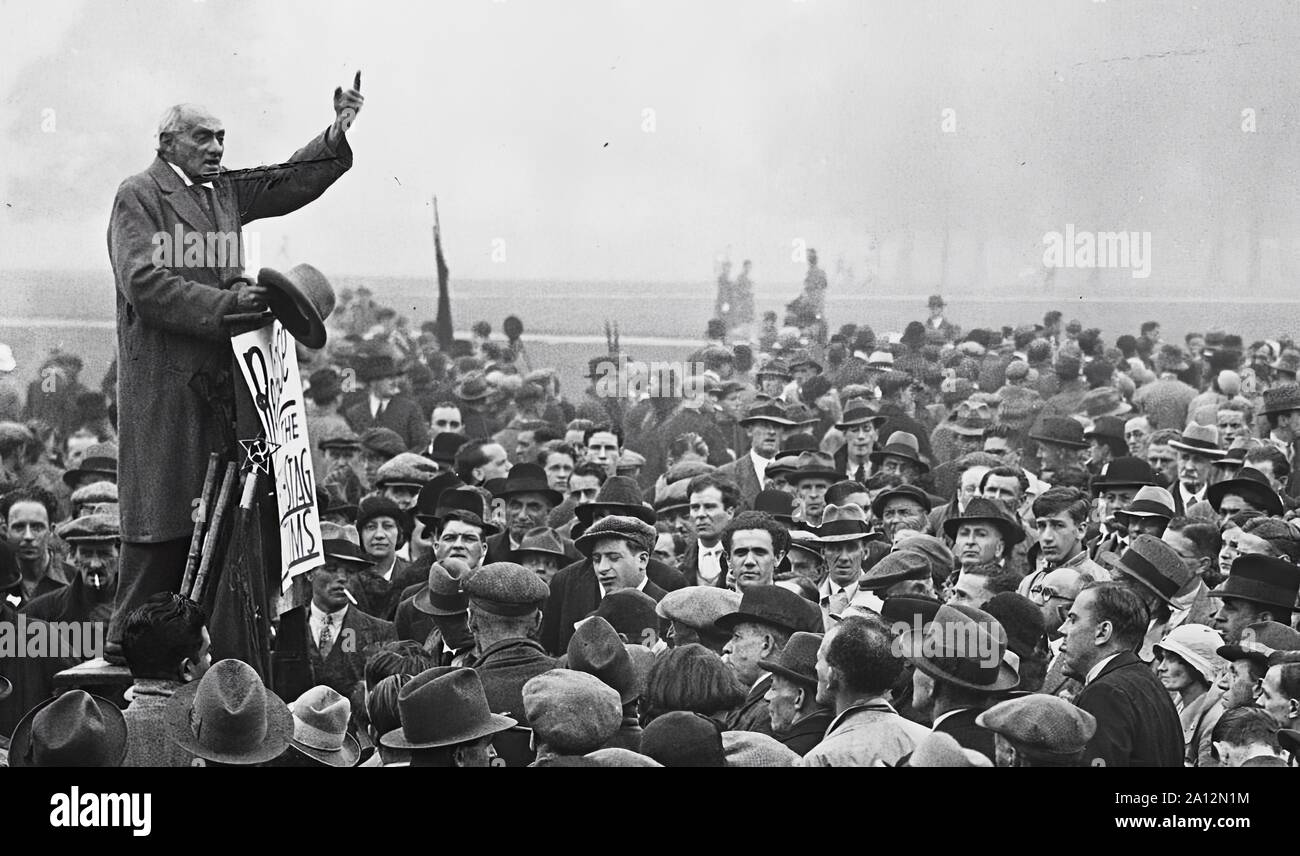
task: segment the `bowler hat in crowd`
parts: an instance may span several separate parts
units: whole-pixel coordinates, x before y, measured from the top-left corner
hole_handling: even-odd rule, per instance
[[[730,635],[740,623],[754,623],[776,627],[789,633],[800,631],[819,632],[825,625],[818,605],[787,589],[774,585],[749,587],[744,593],[737,611],[720,617],[715,623],[716,631]]]
[[[491,712],[479,673],[467,667],[434,667],[418,674],[402,687],[398,695],[398,705],[402,726],[381,735],[380,744],[391,748],[414,750],[447,747],[478,740],[519,725],[516,719]]]
[[[1172,598],[1185,585],[1191,581],[1193,575],[1175,550],[1159,538],[1149,534],[1141,534],[1134,538],[1122,554],[1103,552],[1096,558],[1099,564],[1117,571],[1134,581],[1168,605],[1172,606]]]
[[[576,517],[585,525],[589,526],[593,515],[599,510],[613,515],[634,517],[652,526],[657,520],[657,513],[645,505],[641,488],[634,478],[627,476],[614,476],[607,479],[601,486],[594,500],[590,503],[578,506],[575,510]]]
[[[455,520],[479,527],[484,537],[499,534],[501,528],[490,522],[490,514],[485,499],[477,489],[461,486],[444,490],[439,496],[436,509],[430,519],[439,523],[451,520]]]
[[[1234,598],[1289,611],[1295,610],[1297,595],[1300,591],[1300,568],[1285,559],[1258,554],[1244,554],[1233,560],[1228,576],[1214,589],[1209,592],[1210,597]]]
[[[627,704],[640,696],[645,686],[638,681],[639,675],[624,642],[611,624],[602,617],[594,616],[580,623],[571,637],[563,663],[563,667],[593,675],[618,692],[622,703]]]
[[[1078,449],[1083,449],[1089,447],[1084,438],[1083,426],[1076,420],[1067,416],[1047,416],[1042,418],[1040,429],[1035,433],[1030,433],[1029,438],[1040,443]]]
[[[951,540],[955,540],[959,529],[965,523],[978,520],[992,523],[1002,533],[1003,540],[1008,547],[1020,543],[1025,537],[1024,529],[1017,520],[1013,519],[1001,502],[980,497],[970,499],[964,511],[945,519],[943,526],[944,533]]]
[[[620,636],[635,644],[653,645],[659,638],[660,624],[655,600],[639,589],[625,588],[602,596],[598,607],[588,617],[601,617],[610,624]]]
[[[453,467],[457,452],[468,442],[468,438],[462,434],[454,432],[440,432],[431,442],[426,456],[445,468]]]
[[[979,714],[976,719],[976,724],[1004,737],[1017,751],[1046,760],[1071,761],[1083,751],[1096,732],[1097,720],[1091,713],[1060,697],[1041,693],[1033,693],[1002,701]]]
[[[1149,463],[1143,459],[1131,456],[1123,456],[1106,462],[1096,476],[1092,479],[1091,488],[1094,495],[1098,494],[1107,488],[1124,487],[1138,487],[1157,484],[1154,472]]]
[[[10,767],[118,767],[124,761],[128,750],[127,725],[121,711],[111,701],[77,689],[44,701],[26,713],[15,728],[10,745],[8,762]]]
[[[354,767],[360,759],[360,746],[356,738],[347,731],[351,713],[351,702],[329,686],[315,686],[303,693],[290,707],[293,720],[292,746],[301,753],[330,767]]]
[[[879,466],[886,456],[891,456],[901,458],[912,462],[918,466],[923,473],[929,471],[930,467],[920,456],[918,440],[915,435],[902,431],[894,431],[888,438],[884,446],[872,452],[869,457],[874,466]]]
[[[440,500],[444,492],[450,491],[465,485],[454,472],[442,472],[427,482],[421,487],[414,506],[411,510],[414,517],[429,527],[436,525],[438,519],[437,514]]]
[[[175,743],[195,756],[220,763],[235,765],[252,765],[267,762],[279,756],[287,746],[293,734],[293,717],[288,707],[277,695],[266,688],[257,672],[248,664],[236,659],[225,659],[211,666],[199,681],[186,684],[176,691],[168,703],[164,714],[168,734]]]
[[[753,503],[753,510],[765,513],[789,527],[793,524],[793,498],[789,492],[775,489],[766,489],[759,492],[756,496]]]
[[[258,284],[270,290],[266,301],[271,312],[297,341],[310,349],[320,349],[325,345],[327,338],[325,323],[335,308],[335,293],[327,278],[316,268],[308,264],[299,264],[284,274],[270,268],[262,268],[258,275]]]
[[[1279,517],[1286,511],[1282,500],[1266,477],[1256,469],[1243,466],[1234,478],[1221,481],[1209,486],[1206,491],[1206,498],[1216,513],[1220,512],[1221,503],[1228,494],[1234,494],[1269,515]]]
[[[816,687],[818,680],[816,672],[817,653],[824,636],[821,633],[799,631],[792,635],[776,660],[763,659],[759,661],[759,667],[806,687]]]
[[[844,406],[842,417],[834,426],[838,429],[842,430],[856,425],[871,424],[878,427],[887,421],[888,417],[879,414],[877,410],[866,399],[856,398],[848,401]]]

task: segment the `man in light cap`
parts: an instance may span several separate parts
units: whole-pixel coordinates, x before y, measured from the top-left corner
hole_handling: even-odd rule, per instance
[[[976,720],[977,725],[995,733],[995,760],[997,767],[1036,767],[1081,766],[1086,746],[1096,732],[1097,720],[1092,714],[1062,699],[1047,695],[1036,693],[1013,698],[999,703],[980,713]]]
[[[593,675],[566,669],[552,669],[527,681],[522,690],[522,705],[528,724],[532,730],[532,745],[536,753],[536,761],[528,766],[594,766],[598,765],[580,757],[604,746],[616,733],[622,720],[622,706],[619,693]]]
[[[112,614],[118,571],[120,536],[117,516],[102,514],[94,514],[78,518],[59,527],[58,534],[70,548],[70,562],[78,572],[69,585],[35,598],[24,610],[29,617],[45,621],[70,623],[95,622],[106,628]],[[89,659],[102,653],[86,651],[82,659]]]
[[[730,634],[715,630],[714,623],[724,615],[736,612],[743,596],[738,592],[713,586],[689,586],[666,594],[657,605],[658,616],[671,622],[667,637],[673,646],[681,646],[694,643],[701,644],[721,655],[725,646],[730,639]]]
[[[383,463],[377,470],[373,487],[395,503],[402,509],[408,511],[415,505],[420,489],[438,475],[439,467],[435,462],[414,453],[404,452]]]
[[[532,678],[554,668],[555,662],[546,652],[538,640],[542,619],[541,609],[549,593],[547,586],[530,570],[512,562],[499,562],[485,565],[461,581],[461,588],[469,600],[469,628],[474,637],[478,658],[474,667],[480,674],[491,712],[519,718],[524,709],[522,694],[524,685]],[[531,762],[531,753],[521,736],[512,732],[499,736],[496,743],[499,755],[511,766],[523,766]]]

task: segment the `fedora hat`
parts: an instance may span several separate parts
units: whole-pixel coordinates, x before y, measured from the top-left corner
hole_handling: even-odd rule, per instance
[[[775,585],[764,585],[749,588],[744,592],[737,611],[720,617],[713,623],[717,632],[729,634],[742,622],[752,622],[775,626],[791,633],[799,631],[820,632],[824,625],[819,605],[791,591]]]
[[[650,525],[654,525],[658,518],[656,512],[645,505],[641,489],[636,479],[629,476],[614,476],[607,479],[601,486],[594,500],[590,503],[575,508],[575,516],[585,525],[589,526],[596,511],[604,511],[614,515],[635,517]],[[511,472],[518,470],[518,465]]]
[[[874,534],[867,520],[865,511],[856,503],[846,503],[842,505],[828,504],[823,512],[822,524],[816,528],[816,541],[821,544],[834,543],[872,538]]]
[[[1082,399],[1080,412],[1093,421],[1105,417],[1118,417],[1130,413],[1133,408],[1121,395],[1118,389],[1109,386],[1105,386],[1090,390]],[[1122,425],[1119,437],[1122,436]]]
[[[1021,542],[1025,537],[1024,529],[1016,520],[1012,519],[1000,502],[976,496],[968,502],[966,509],[959,514],[946,519],[943,524],[943,529],[948,538],[955,541],[958,531],[963,523],[974,520],[991,521],[999,529],[1008,548]]]
[[[67,486],[72,487],[78,478],[85,475],[101,475],[116,478],[118,474],[118,450],[116,444],[109,442],[94,444],[87,448],[83,457],[76,467],[63,473],[62,479]]]
[[[916,486],[903,484],[881,492],[873,499],[871,507],[873,516],[878,519],[882,518],[886,504],[893,498],[908,498],[920,504],[927,514],[932,510],[932,503],[927,493]]]
[[[1143,534],[1133,539],[1127,549],[1121,554],[1103,552],[1096,558],[1099,564],[1117,571],[1134,580],[1166,604],[1172,606],[1172,597],[1193,578],[1193,573],[1187,569],[1182,559],[1172,547],[1153,535]]]
[[[1129,507],[1121,511],[1116,511],[1115,516],[1121,520],[1131,517],[1161,517],[1170,520],[1176,515],[1175,502],[1171,493],[1164,488],[1154,485],[1145,485],[1138,491]]]
[[[435,616],[445,616],[461,614],[468,610],[469,598],[461,589],[460,580],[452,576],[448,569],[440,562],[435,561],[431,564],[426,585],[417,592],[412,600],[414,608],[424,614]]]
[[[1295,609],[1297,595],[1300,591],[1300,568],[1284,559],[1257,554],[1239,555],[1232,563],[1229,574],[1218,587],[1207,593],[1212,597],[1235,598],[1290,611]]]
[[[910,642],[908,658],[921,671],[934,678],[968,689],[991,693],[1014,689],[1020,682],[1016,659],[1009,658],[1005,630],[999,622],[983,610],[964,606],[943,605],[936,610],[933,620],[923,626],[919,638],[909,631],[906,641]]]
[[[453,394],[455,398],[464,401],[478,401],[488,398],[491,393],[491,388],[484,373],[478,369],[465,374],[453,387]]]
[[[1092,494],[1097,495],[1105,488],[1124,486],[1148,486],[1157,484],[1154,472],[1149,463],[1143,459],[1131,456],[1123,456],[1106,462],[1091,483]]]
[[[565,668],[593,675],[619,693],[621,702],[627,704],[640,696],[644,688],[638,681],[638,673],[624,643],[615,629],[603,616],[592,616],[578,625],[568,644],[565,662],[556,664],[558,668]]]
[[[374,560],[370,557],[356,544],[345,538],[324,538],[322,544],[325,558],[348,564],[354,565],[358,568],[369,567],[374,564]]]
[[[481,678],[474,669],[463,667],[435,667],[422,672],[403,686],[398,695],[398,705],[402,726],[385,733],[380,740],[382,745],[392,748],[413,750],[444,747],[477,740],[517,726],[518,720],[490,712]]]
[[[738,422],[742,426],[746,426],[755,422],[769,422],[786,427],[797,424],[789,418],[786,408],[779,401],[769,400],[767,401],[757,401],[747,410],[745,416]]]
[[[518,548],[513,552],[517,554],[526,553],[543,554],[561,558],[566,558],[562,543],[555,530],[545,526],[540,526],[529,530],[523,535]]]
[[[796,468],[786,476],[787,483],[796,484],[807,479],[821,479],[833,482],[840,480],[841,475],[836,469],[833,457],[819,451],[810,450],[801,453],[798,458]]]
[[[315,686],[303,693],[290,707],[293,723],[291,745],[298,751],[328,766],[335,767],[354,767],[360,759],[360,746],[356,738],[347,731],[351,713],[351,702],[329,686]]]
[[[417,499],[412,511],[414,517],[429,526],[437,523],[437,512],[441,498],[444,493],[464,486],[463,481],[453,472],[445,472],[439,474],[423,485],[417,495]]]
[[[768,671],[786,678],[801,685],[815,687],[818,681],[816,671],[817,654],[824,634],[802,631],[792,634],[777,660],[760,659],[758,665]]]
[[[1089,444],[1085,441],[1082,425],[1076,420],[1067,416],[1047,416],[1042,418],[1040,430],[1036,433],[1030,433],[1029,437],[1037,442],[1079,449],[1087,448]]]
[[[449,519],[456,520],[479,527],[485,537],[497,534],[502,530],[490,522],[490,515],[485,499],[476,489],[465,487],[457,487],[443,490],[439,497],[433,519],[439,522]]]
[[[864,424],[872,424],[878,427],[886,422],[888,417],[879,414],[875,408],[865,398],[854,398],[845,403],[841,420],[834,424],[836,428],[842,430],[852,426]]]
[[[15,728],[10,745],[8,763],[12,767],[120,767],[128,751],[127,727],[123,714],[111,701],[76,689],[42,702],[26,713]]]
[[[539,464],[522,463],[512,467],[506,477],[492,493],[497,499],[525,493],[538,493],[547,498],[553,507],[562,504],[564,496],[551,488],[545,471]],[[614,476],[610,480],[626,478]]]
[[[1213,458],[1221,458],[1227,453],[1218,446],[1218,427],[1193,423],[1186,427],[1180,438],[1169,442],[1170,447],[1185,452],[1203,455]]]
[[[775,489],[766,489],[759,492],[756,496],[753,503],[753,510],[765,513],[788,526],[792,525],[793,503],[793,498],[788,492]]]
[[[1091,427],[1086,429],[1084,433],[1085,439],[1090,440],[1097,438],[1118,441],[1125,445],[1124,431],[1125,421],[1116,416],[1098,416],[1093,419]]]
[[[1221,481],[1209,486],[1206,491],[1206,498],[1216,513],[1220,512],[1221,503],[1225,496],[1230,493],[1238,495],[1271,516],[1281,516],[1285,510],[1282,500],[1265,476],[1254,468],[1243,466],[1234,478]]]
[[[211,666],[199,681],[186,684],[175,692],[165,710],[165,721],[169,737],[182,748],[199,757],[216,762],[237,765],[250,765],[267,762],[279,756],[287,746],[293,734],[293,718],[289,709],[277,695],[266,688],[257,672],[248,664],[236,659],[225,659]]]
[[[920,456],[918,440],[915,435],[902,431],[895,431],[889,435],[884,447],[873,451],[869,456],[873,465],[879,466],[886,456],[892,456],[899,457],[917,464],[923,473],[929,471],[930,467]]]
[[[269,288],[268,305],[271,312],[297,341],[310,349],[320,349],[325,345],[327,338],[325,323],[335,308],[335,293],[327,278],[316,267],[300,263],[284,274],[270,268],[262,268],[258,275],[258,285]]]
[[[1266,414],[1284,413],[1300,409],[1300,384],[1293,382],[1279,384],[1264,391],[1261,413]]]
[[[441,432],[433,438],[430,444],[427,457],[442,465],[449,467],[454,463],[455,455],[468,440],[465,435],[454,432]]]
[[[1263,621],[1250,624],[1242,631],[1239,642],[1234,645],[1226,645],[1217,649],[1216,653],[1229,662],[1241,659],[1251,660],[1263,668],[1267,668],[1270,655],[1279,651],[1300,651],[1300,633],[1288,626],[1274,621]]]

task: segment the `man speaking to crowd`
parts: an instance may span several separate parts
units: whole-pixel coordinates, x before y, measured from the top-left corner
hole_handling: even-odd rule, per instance
[[[235,413],[240,374],[232,364],[229,327],[223,325],[223,316],[261,312],[268,307],[266,287],[232,280],[243,273],[241,253],[210,252],[211,247],[242,246],[241,228],[253,220],[290,213],[316,199],[352,165],[352,153],[345,134],[363,104],[359,73],[352,89],[334,91],[335,122],[280,166],[228,172],[221,167],[226,132],[221,121],[199,106],[184,103],[166,110],[158,130],[157,157],[147,170],[126,179],[117,190],[108,231],[108,246],[117,292],[121,571],[108,643],[110,654],[118,650],[125,616],[154,592],[178,590],[192,531],[191,502],[200,495],[210,452],[230,459],[238,452]],[[160,258],[158,249],[176,236],[198,234],[208,255],[200,259],[175,246]]]

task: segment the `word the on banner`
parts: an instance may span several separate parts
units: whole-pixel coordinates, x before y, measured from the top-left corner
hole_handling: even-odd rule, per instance
[[[281,563],[281,593],[288,593],[294,577],[324,564],[310,443],[307,433],[303,393],[294,339],[277,320],[260,329],[232,337],[232,345],[271,448],[280,524]]]

